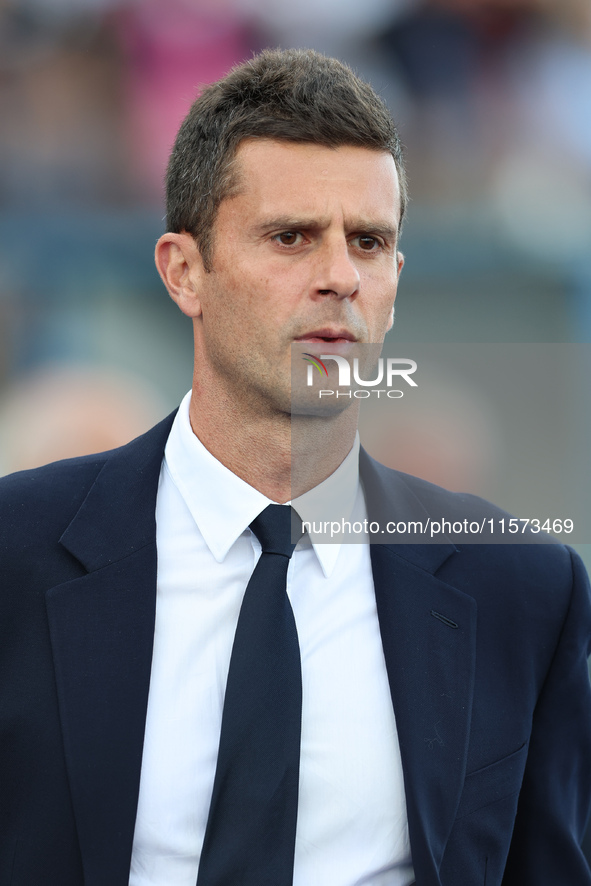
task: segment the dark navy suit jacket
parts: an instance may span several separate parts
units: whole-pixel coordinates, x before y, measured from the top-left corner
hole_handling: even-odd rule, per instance
[[[378,613],[402,756],[412,855],[418,886],[591,886],[591,875],[579,847],[591,795],[591,704],[586,662],[591,626],[588,582],[577,556],[561,545],[372,544],[372,563]],[[5,886],[127,886],[140,775],[155,616],[156,574],[155,506],[159,473],[172,416],[145,435],[113,452],[61,462],[0,480],[0,885]],[[459,496],[382,467],[363,454],[361,468],[370,517],[397,502],[412,503],[415,512],[463,517],[479,500]]]

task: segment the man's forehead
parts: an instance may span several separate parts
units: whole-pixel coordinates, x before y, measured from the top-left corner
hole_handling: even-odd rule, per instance
[[[389,228],[397,227],[400,209],[400,191],[397,171],[392,155],[388,152],[350,145],[345,145],[334,148],[316,144],[249,138],[241,143],[236,153],[235,164],[236,186],[232,195],[251,196],[262,216],[286,215],[310,220],[332,212],[322,213],[323,200],[342,203],[344,215],[356,223],[364,218]]]
[[[352,161],[357,163],[360,167],[364,165],[374,168],[378,165],[388,169],[397,177],[394,159],[389,151],[379,150],[355,144],[345,144],[334,146],[311,142],[299,142],[281,139],[247,137],[240,142],[235,152],[235,161],[244,171],[259,170],[264,173],[268,167],[261,168],[260,164],[263,159],[270,165],[279,164],[302,165],[308,167],[312,165],[319,166],[326,165],[327,169],[322,171],[328,173],[331,166],[348,166]]]

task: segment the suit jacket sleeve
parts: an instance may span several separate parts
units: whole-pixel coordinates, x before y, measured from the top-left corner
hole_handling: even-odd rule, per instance
[[[573,581],[570,603],[554,655],[534,712],[527,761],[511,846],[502,886],[590,886],[591,875],[580,846],[588,816],[591,791],[591,695],[587,662],[591,641],[591,610],[588,578],[579,557],[572,551]]]

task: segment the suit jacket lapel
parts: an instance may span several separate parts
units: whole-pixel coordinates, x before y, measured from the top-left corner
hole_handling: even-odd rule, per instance
[[[473,598],[436,578],[433,573],[451,556],[459,556],[452,544],[379,544],[370,546],[378,614],[401,751],[412,854],[417,882],[431,886],[439,883],[438,871],[460,797],[465,771],[471,714],[475,663],[476,605]],[[415,518],[426,517],[426,511],[400,476],[379,466],[363,452],[361,470],[370,519],[396,519],[392,503],[404,501],[407,509],[396,512],[400,519],[409,519],[409,506]],[[384,511],[384,502],[389,502],[387,516]]]
[[[87,886],[127,886],[140,776],[154,630],[156,583],[155,503],[163,451],[172,421],[171,416],[147,434],[113,454],[107,460],[78,513],[63,534],[60,542],[87,568],[87,575],[48,590],[46,597],[67,766]]]

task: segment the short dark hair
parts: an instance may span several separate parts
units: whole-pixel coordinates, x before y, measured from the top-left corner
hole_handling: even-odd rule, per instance
[[[236,192],[237,184],[233,163],[238,148],[243,139],[264,138],[297,143],[311,143],[329,147],[354,146],[392,153],[399,178],[402,222],[408,201],[407,184],[401,143],[389,110],[383,100],[344,63],[311,50],[265,50],[247,62],[233,68],[227,76],[204,89],[192,106],[179,131],[169,160],[166,181],[168,231],[178,233],[185,231],[192,234],[200,250],[206,270],[211,266],[214,222],[220,202]]]

